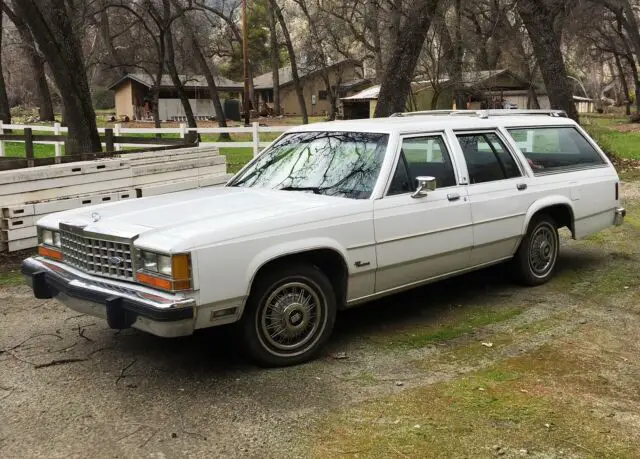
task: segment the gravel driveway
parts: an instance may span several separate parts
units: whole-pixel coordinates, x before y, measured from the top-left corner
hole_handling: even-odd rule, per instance
[[[338,328],[324,356],[311,363],[293,368],[266,370],[254,367],[237,353],[230,330],[216,330],[181,339],[165,340],[132,330],[119,332],[109,329],[103,321],[75,313],[52,300],[35,300],[27,287],[20,285],[0,286],[0,457],[303,457],[308,456],[308,433],[331,411],[439,381],[445,381],[515,353],[525,353],[581,324],[580,303],[560,294],[553,285],[528,290],[508,283],[502,266],[395,296],[339,315]],[[553,326],[531,332],[526,338],[475,362],[462,365],[430,365],[462,341],[480,342],[489,332],[542,322],[569,306],[575,310]],[[565,241],[559,275],[592,269],[613,263],[607,251],[591,243]],[[437,336],[420,335],[420,329],[454,330]],[[637,195],[637,186],[626,192]]]

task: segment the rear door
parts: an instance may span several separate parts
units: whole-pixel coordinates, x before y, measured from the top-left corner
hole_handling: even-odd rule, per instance
[[[468,174],[466,178],[473,223],[473,247],[471,253],[471,266],[477,266],[501,260],[512,256],[522,235],[525,217],[532,198],[528,190],[529,180],[522,165],[511,151],[497,130],[485,131],[454,131],[461,153],[465,160]]]

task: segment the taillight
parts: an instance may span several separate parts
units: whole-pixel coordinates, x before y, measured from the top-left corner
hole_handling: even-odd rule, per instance
[[[619,182],[616,182],[615,185],[615,200],[618,201],[619,199]]]

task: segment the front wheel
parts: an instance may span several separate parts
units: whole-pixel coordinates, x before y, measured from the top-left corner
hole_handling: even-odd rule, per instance
[[[265,366],[284,366],[297,364],[310,360],[319,350],[331,334],[336,316],[336,298],[332,285],[322,271],[308,264],[296,264],[277,268],[260,275],[252,290],[242,322],[242,328],[245,347],[251,357],[258,363]]]
[[[514,260],[517,275],[519,280],[526,285],[534,286],[546,283],[554,274],[559,251],[559,237],[556,222],[549,216],[543,213],[542,215],[534,216],[529,224],[528,230],[519,247]]]

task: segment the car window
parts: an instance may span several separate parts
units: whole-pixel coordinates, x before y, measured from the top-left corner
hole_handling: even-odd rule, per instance
[[[264,152],[238,177],[228,186],[267,188],[289,191],[296,191],[358,199],[369,199],[378,178],[388,143],[388,134],[356,132],[299,132],[285,135]]]
[[[417,176],[432,176],[436,178],[438,188],[454,186],[456,182],[454,170],[449,153],[441,136],[426,136],[422,137],[408,138],[403,140],[401,152],[389,190],[387,195],[395,195],[408,193],[415,190]]]
[[[477,133],[475,134],[459,134],[457,137],[464,155],[468,170],[470,183],[473,184],[507,179],[521,176],[521,173],[513,157],[499,137],[494,133]]]
[[[605,163],[602,157],[580,132],[570,126],[561,126],[557,127],[529,128],[507,129],[526,158],[535,173],[540,173],[571,168],[589,166],[599,166]]]

